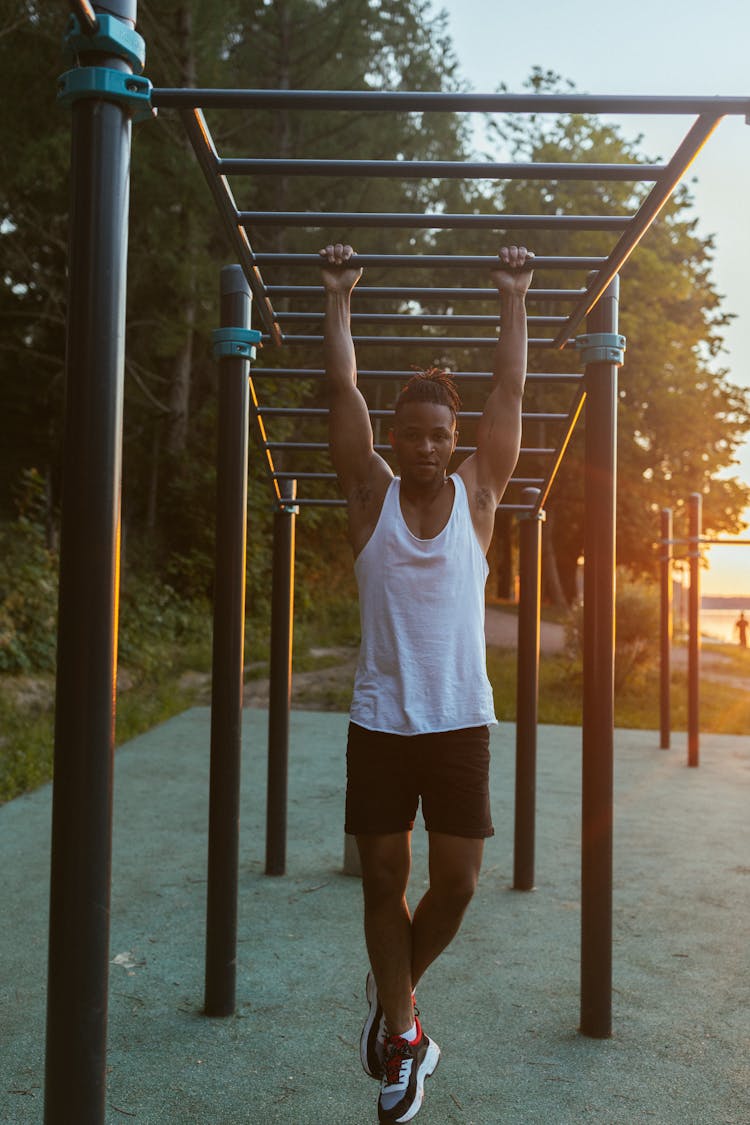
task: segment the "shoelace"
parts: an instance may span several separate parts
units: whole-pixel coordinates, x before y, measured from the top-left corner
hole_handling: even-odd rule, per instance
[[[392,1041],[387,1044],[386,1056],[384,1062],[384,1088],[405,1086],[408,1081],[413,1061],[411,1053],[411,1045],[405,1040],[400,1038],[394,1042]]]

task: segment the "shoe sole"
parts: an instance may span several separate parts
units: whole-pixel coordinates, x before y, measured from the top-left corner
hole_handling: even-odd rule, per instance
[[[372,973],[368,973],[366,980],[366,997],[370,1006],[367,1018],[360,1039],[360,1056],[363,1069],[369,1077],[379,1080],[381,1076],[374,1073],[369,1064],[368,1053],[367,1049],[372,1029],[374,1025],[377,1013],[377,987]]]
[[[396,1125],[410,1121],[415,1117],[421,1108],[424,1100],[424,1080],[435,1072],[440,1059],[440,1047],[432,1040],[417,1073],[416,1084],[416,1095],[413,1103],[403,1115],[395,1119]]]

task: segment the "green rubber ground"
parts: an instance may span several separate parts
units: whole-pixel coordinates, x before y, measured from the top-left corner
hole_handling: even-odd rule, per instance
[[[674,736],[675,750],[659,751],[654,733],[617,731],[613,1038],[591,1040],[577,1034],[579,1011],[580,729],[542,726],[539,733],[537,891],[511,891],[514,728],[505,724],[493,731],[493,809],[497,834],[489,843],[479,889],[459,936],[421,984],[418,999],[425,1028],[443,1048],[442,1063],[428,1085],[419,1125],[749,1125],[750,1107],[750,739],[704,735],[699,769],[686,769],[685,735]],[[107,1123],[214,1125],[285,1123],[292,1125],[375,1125],[377,1086],[361,1072],[358,1055],[366,967],[358,880],[342,875],[345,715],[292,712],[287,877],[264,877],[266,712],[247,711],[244,750],[237,1016],[213,1020],[202,1017],[209,712],[195,708],[119,750],[116,762]],[[0,949],[3,986],[0,1010],[0,1120],[18,1125],[42,1122],[50,805],[47,786],[0,809]],[[425,837],[416,829],[412,903],[425,885]]]

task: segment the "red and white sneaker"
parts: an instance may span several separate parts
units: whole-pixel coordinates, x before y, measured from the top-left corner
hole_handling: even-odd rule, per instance
[[[379,999],[377,987],[374,976],[370,970],[366,979],[366,994],[369,1006],[368,1014],[362,1032],[360,1040],[360,1055],[363,1068],[367,1075],[379,1081],[383,1075],[386,1035],[384,1014]]]
[[[441,1054],[438,1045],[423,1032],[420,1023],[416,1018],[417,1038],[411,1043],[397,1035],[389,1038],[385,1042],[384,1068],[378,1104],[378,1116],[381,1123],[400,1123],[412,1120],[420,1110],[424,1097],[424,1080],[434,1073]]]

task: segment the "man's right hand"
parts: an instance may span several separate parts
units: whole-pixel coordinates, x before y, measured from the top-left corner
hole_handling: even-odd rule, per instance
[[[329,245],[319,251],[322,262],[322,277],[324,288],[329,292],[350,293],[361,277],[363,272],[361,268],[349,263],[355,252],[351,246],[347,244],[336,243]]]

